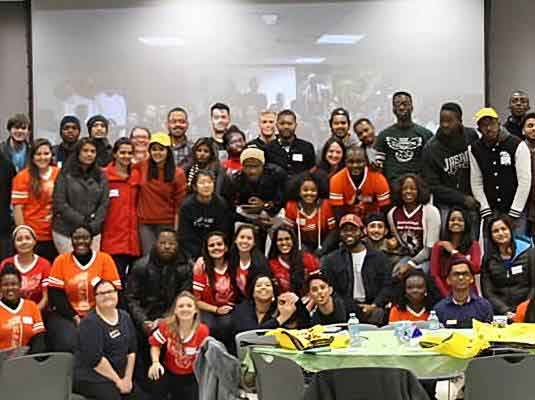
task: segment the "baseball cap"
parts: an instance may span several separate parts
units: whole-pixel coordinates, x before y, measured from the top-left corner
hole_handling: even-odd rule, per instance
[[[496,119],[500,118],[499,117],[498,114],[494,108],[486,107],[485,108],[481,108],[475,115],[476,123],[478,123],[482,118],[489,117]]]
[[[243,164],[245,160],[252,158],[258,160],[263,164],[265,163],[265,158],[263,150],[262,150],[258,148],[251,147],[249,147],[242,151],[242,152],[240,156],[240,162]]]
[[[155,143],[157,143],[165,147],[170,147],[171,145],[171,140],[169,135],[163,132],[158,132],[151,135],[150,144]]]
[[[363,222],[362,222],[361,218],[354,214],[347,214],[342,217],[340,221],[339,226],[340,227],[347,223],[350,223],[358,227],[363,228],[364,226]]]

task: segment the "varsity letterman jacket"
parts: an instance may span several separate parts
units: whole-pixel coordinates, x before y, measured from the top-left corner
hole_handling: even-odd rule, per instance
[[[472,144],[469,148],[470,168],[470,178],[473,195],[481,205],[480,213],[482,217],[486,217],[497,211],[508,214],[514,218],[518,218],[523,211],[530,192],[531,180],[531,157],[527,145],[518,138],[508,134],[503,128],[499,134],[498,141],[494,144],[489,144],[480,139]]]

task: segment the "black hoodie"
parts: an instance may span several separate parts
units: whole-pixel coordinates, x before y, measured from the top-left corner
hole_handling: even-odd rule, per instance
[[[201,254],[201,247],[203,242],[208,234],[213,231],[221,231],[226,234],[228,239],[232,229],[232,213],[224,199],[217,195],[213,196],[211,201],[207,204],[202,203],[198,201],[195,194],[190,194],[184,201],[180,210],[179,238],[181,247],[187,258],[195,261]]]
[[[471,195],[470,172],[470,165],[468,153],[468,146],[478,138],[477,132],[472,128],[463,127],[464,136],[447,136],[439,129],[434,137],[425,146],[422,154],[423,164],[422,176],[428,184],[434,197],[434,203],[438,206],[443,205],[464,207],[464,195]]]
[[[12,181],[16,174],[15,168],[8,158],[2,153],[0,153],[0,227],[0,236],[10,236],[13,222],[11,214],[11,201]]]

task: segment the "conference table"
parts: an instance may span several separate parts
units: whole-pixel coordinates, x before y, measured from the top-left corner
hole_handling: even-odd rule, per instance
[[[393,367],[411,370],[420,379],[450,379],[461,375],[467,368],[470,359],[460,359],[440,354],[430,349],[425,349],[417,345],[401,344],[395,336],[393,330],[372,330],[361,332],[361,346],[356,348],[334,349],[327,349],[323,348],[304,351],[288,350],[279,347],[256,345],[250,350],[267,356],[274,355],[288,358],[294,361],[306,371],[313,372],[329,369],[364,367]],[[445,337],[451,334],[451,330],[442,329],[433,333],[444,335]],[[471,334],[471,330],[460,330],[464,333]]]

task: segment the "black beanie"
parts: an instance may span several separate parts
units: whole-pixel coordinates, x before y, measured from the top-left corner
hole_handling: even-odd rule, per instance
[[[105,125],[106,129],[107,132],[108,128],[108,121],[104,116],[100,115],[95,115],[88,119],[86,126],[87,124],[88,133],[90,136],[92,126],[97,122],[101,122]]]
[[[68,123],[73,123],[77,126],[78,130],[81,130],[80,122],[78,118],[75,116],[69,115],[67,115],[63,117],[60,123],[60,135],[63,130],[64,126]]]
[[[441,111],[445,110],[453,112],[458,113],[460,119],[462,119],[462,110],[460,105],[456,103],[452,102],[446,102],[448,103],[444,103],[441,107]]]

